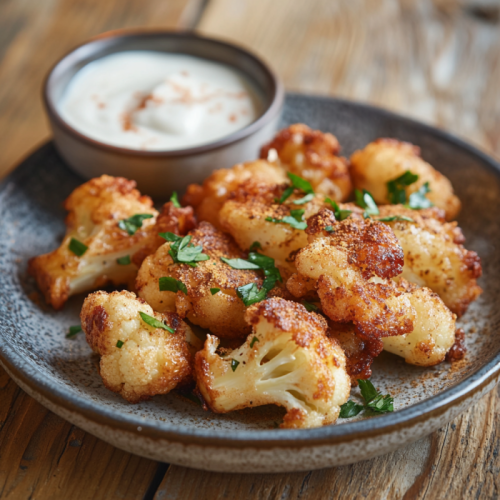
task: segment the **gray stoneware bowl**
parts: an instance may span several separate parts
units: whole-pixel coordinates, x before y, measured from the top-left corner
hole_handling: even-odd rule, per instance
[[[336,134],[346,155],[381,136],[394,137],[420,145],[424,157],[450,178],[464,206],[459,221],[467,239],[466,247],[478,252],[483,261],[484,275],[479,282],[485,292],[458,323],[465,329],[468,352],[465,361],[423,369],[405,364],[401,358],[385,353],[375,361],[373,381],[381,390],[390,392],[395,397],[395,412],[377,417],[341,420],[335,425],[315,429],[283,430],[274,428],[285,413],[276,407],[262,407],[220,415],[207,412],[174,392],[133,406],[104,388],[97,372],[95,359],[81,334],[74,340],[64,338],[68,327],[79,322],[78,315],[84,297],[73,297],[62,311],[56,313],[39,300],[33,280],[25,275],[28,258],[59,246],[64,230],[62,202],[82,180],[68,169],[57,154],[52,142],[44,145],[13,172],[0,186],[0,212],[2,216],[2,236],[0,246],[0,361],[18,384],[41,403],[79,427],[125,450],[154,459],[204,469],[238,472],[273,472],[316,469],[364,460],[395,449],[432,432],[460,414],[495,385],[500,377],[500,337],[497,332],[500,315],[500,231],[498,215],[500,211],[500,165],[478,150],[441,131],[382,110],[350,102],[290,94],[286,100],[282,125],[299,122]]]
[[[255,158],[261,145],[269,140],[276,130],[282,109],[284,96],[283,86],[272,70],[260,59],[246,50],[229,43],[197,35],[189,32],[149,31],[112,31],[99,36],[71,51],[55,64],[44,81],[43,98],[53,135],[55,147],[69,166],[86,179],[106,174],[136,179],[141,190],[154,197],[165,198],[165,193],[184,190],[189,182],[202,182],[215,168],[227,168],[237,163]],[[113,146],[91,139],[72,128],[59,114],[57,105],[74,74],[87,64],[107,55],[128,50],[147,50],[190,55],[226,64],[242,72],[253,84],[262,101],[261,115],[249,125],[219,140],[205,145],[170,151],[144,151]]]

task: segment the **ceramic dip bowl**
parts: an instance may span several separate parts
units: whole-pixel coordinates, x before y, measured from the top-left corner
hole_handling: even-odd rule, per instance
[[[173,190],[182,192],[191,183],[201,183],[214,169],[230,167],[237,163],[257,158],[260,147],[272,137],[276,130],[283,105],[284,93],[282,84],[271,69],[260,59],[244,49],[226,42],[200,36],[190,32],[146,31],[113,31],[99,36],[81,45],[60,59],[50,71],[45,81],[43,91],[44,102],[58,152],[71,168],[83,177],[87,179],[105,174],[135,179],[141,192],[159,198],[167,198]],[[256,119],[244,127],[210,143],[182,149],[168,150],[142,150],[115,146],[93,139],[76,130],[62,117],[58,106],[75,74],[85,66],[103,57],[126,51],[150,51],[193,56],[225,65],[237,70],[246,78],[255,90],[260,102],[260,109]]]

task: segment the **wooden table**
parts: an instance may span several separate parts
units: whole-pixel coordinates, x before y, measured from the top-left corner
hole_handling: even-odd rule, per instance
[[[374,103],[453,131],[494,155],[500,156],[500,8],[498,0],[177,0],[1,0],[0,11],[0,175],[6,173],[26,154],[49,136],[41,106],[40,87],[47,70],[67,49],[104,30],[137,26],[191,28],[246,45],[269,61],[277,70],[289,90],[332,95]],[[57,417],[29,397],[0,368],[0,499],[60,499],[106,498],[207,499],[426,498],[497,498],[500,494],[500,390],[494,390],[460,418],[431,435],[393,453],[353,465],[310,472],[268,475],[238,475],[209,473],[158,463],[120,451]]]

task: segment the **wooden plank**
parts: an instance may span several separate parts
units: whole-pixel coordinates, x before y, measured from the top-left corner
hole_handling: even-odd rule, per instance
[[[42,498],[51,499],[106,499],[110,498],[143,499],[158,471],[162,477],[166,469],[164,465],[119,450],[73,426],[44,408],[21,390],[7,375],[0,367],[0,499]]]
[[[0,178],[34,147],[49,136],[49,132],[42,106],[41,88],[44,77],[52,65],[67,51],[91,37],[108,30],[133,27],[188,28],[197,20],[203,0],[149,0],[145,2],[138,0],[131,1],[113,0],[1,0],[0,5],[0,109]]]
[[[439,126],[458,134],[500,156],[500,100],[497,92],[500,87],[500,30],[498,21],[481,19],[460,0],[315,0],[294,2],[287,0],[237,0],[211,0],[199,25],[201,32],[235,41],[255,51],[271,63],[290,90],[330,95],[373,103]]]
[[[475,6],[456,0],[353,0],[345,1],[313,0],[306,2],[251,0],[211,0],[199,24],[199,30],[203,33],[235,41],[258,53],[276,69],[290,90],[331,95],[373,103],[448,129],[500,156],[500,30],[494,16],[482,16]],[[498,496],[500,463],[499,392],[495,390],[454,422],[428,437],[393,453],[353,465],[305,473],[265,475],[238,475],[209,473],[171,466],[157,492],[156,499],[215,499],[238,498],[253,499],[428,498],[489,498]]]

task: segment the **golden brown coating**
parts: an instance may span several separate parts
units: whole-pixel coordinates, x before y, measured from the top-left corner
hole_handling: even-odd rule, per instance
[[[280,164],[287,170],[309,181],[315,191],[328,196],[336,201],[343,201],[349,198],[352,191],[352,183],[349,170],[349,165],[345,158],[338,156],[341,148],[336,137],[329,133],[324,133],[318,130],[313,130],[303,124],[295,124],[280,131],[271,142],[261,148],[261,158],[268,159],[271,150],[275,150],[279,159]]]
[[[428,181],[430,190],[426,197],[436,206],[444,210],[447,220],[452,220],[457,216],[461,205],[458,197],[454,194],[452,185],[448,179],[421,158],[419,148],[411,144],[393,139],[381,138],[367,145],[364,149],[356,151],[351,157],[351,172],[355,188],[368,190],[378,204],[389,204],[387,182],[396,179],[408,170],[419,176],[418,180],[406,188],[407,197],[422,187]]]
[[[207,329],[223,338],[244,338],[251,329],[244,320],[245,306],[236,293],[236,288],[254,282],[260,287],[263,281],[261,275],[255,271],[234,269],[221,261],[221,257],[230,258],[246,258],[246,254],[239,249],[230,236],[219,231],[208,222],[201,222],[199,227],[189,233],[192,237],[191,243],[196,246],[202,246],[204,253],[209,256],[209,260],[198,262],[196,267],[175,263],[169,253],[170,243],[166,243],[144,261],[138,273],[136,284],[138,295],[149,303],[158,312],[175,311],[183,318],[187,317],[193,323]],[[160,277],[170,277],[181,281],[187,287],[187,295],[183,292],[159,291],[159,281]],[[211,293],[214,288],[221,289],[216,294]]]
[[[465,249],[462,244],[465,240],[461,231],[456,222],[446,223],[441,217],[440,210],[435,208],[415,211],[400,205],[387,205],[380,207],[380,217],[402,216],[410,218],[415,222],[401,220],[386,222],[393,230],[404,252],[405,260],[401,277],[420,286],[428,287],[439,295],[448,308],[460,317],[465,313],[470,303],[474,301],[482,292],[476,281],[481,275],[482,271],[480,259],[476,252]],[[358,207],[349,204],[342,207],[355,211],[361,211]]]
[[[117,259],[132,255],[140,250],[149,236],[149,229],[154,226],[157,214],[149,197],[141,195],[135,188],[136,182],[105,175],[89,181],[75,189],[65,202],[64,206],[69,213],[66,219],[67,231],[60,247],[52,252],[33,258],[29,262],[28,271],[34,276],[48,303],[57,309],[62,307],[69,296],[104,286],[108,283],[119,284],[133,283],[138,269],[134,263],[119,265]],[[150,214],[152,217],[143,221],[141,228],[131,235],[118,227],[119,221],[130,217],[136,214]],[[75,255],[69,248],[72,237],[88,247],[82,256]]]
[[[223,229],[233,236],[239,247],[247,251],[255,241],[259,242],[261,246],[261,252],[275,259],[277,265],[293,269],[293,253],[307,245],[307,235],[303,229],[297,229],[286,223],[278,223],[265,220],[269,218],[280,220],[291,215],[291,210],[304,210],[303,220],[320,210],[323,205],[323,197],[319,195],[309,202],[299,205],[293,203],[305,196],[297,190],[282,204],[276,202],[282,195],[287,185],[272,185],[252,183],[238,189],[224,205],[220,213],[220,222]]]
[[[202,186],[195,184],[189,185],[182,201],[186,205],[190,205],[195,208],[197,217],[201,221],[207,221],[216,227],[220,229],[219,218],[219,213],[225,202],[234,191],[242,184],[253,183],[280,184],[289,182],[284,169],[277,165],[263,160],[257,160],[242,164],[238,164],[229,169],[220,169],[213,172],[204,182]]]
[[[287,409],[281,428],[297,428],[314,427],[335,423],[341,406],[348,400],[350,389],[350,381],[345,369],[345,357],[337,342],[326,337],[326,322],[321,316],[307,312],[303,305],[274,297],[252,306],[247,310],[246,319],[254,329],[241,347],[228,353],[222,358],[216,353],[218,338],[209,335],[203,350],[198,352],[195,359],[195,370],[198,389],[211,409],[219,414],[239,409],[269,404],[276,404]]]
[[[155,313],[147,303],[128,291],[108,293],[99,291],[89,295],[85,300],[81,312],[81,322],[88,343],[94,352],[100,355],[100,372],[104,385],[112,391],[118,393],[129,402],[134,403],[158,394],[166,394],[180,384],[186,383],[192,380],[192,353],[196,348],[197,340],[187,325],[174,313]],[[174,333],[150,326],[140,316],[140,311],[173,329]]]

